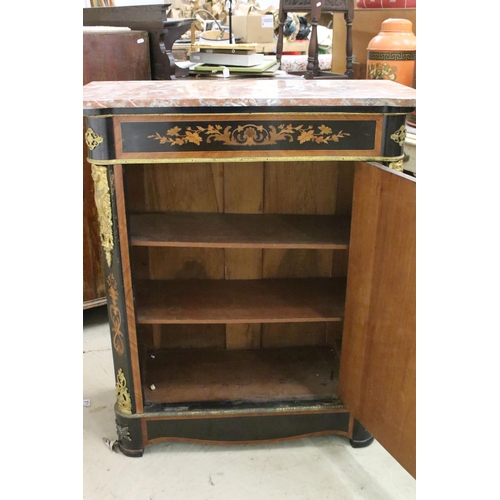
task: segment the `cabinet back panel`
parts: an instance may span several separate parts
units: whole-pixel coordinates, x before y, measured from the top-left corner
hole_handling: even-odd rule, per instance
[[[149,279],[224,279],[224,249],[210,248],[149,247]]]
[[[326,323],[279,323],[275,324],[262,324],[262,348],[270,348],[292,346],[322,346],[326,345]]]
[[[298,323],[209,325],[138,325],[138,331],[141,343],[150,351],[167,348],[214,348],[231,350],[236,349],[252,349],[294,346],[328,346],[336,349],[342,334],[342,322],[330,322],[328,323]],[[155,327],[157,329],[158,340],[155,339],[154,332]]]
[[[266,249],[263,253],[263,278],[294,278],[317,277],[330,277],[332,268],[332,258],[334,251],[330,250],[323,250],[295,249],[291,250],[283,249]]]
[[[261,346],[262,324],[228,324],[226,327],[226,349],[259,349]]]
[[[224,211],[227,213],[263,213],[264,184],[264,164],[260,162],[254,163],[224,163]]]
[[[307,214],[351,214],[354,168],[353,162],[302,162],[195,163],[133,165],[125,167],[128,212],[174,211],[179,212],[272,213]],[[153,247],[144,248],[134,247],[131,253],[133,278],[166,279],[249,279],[347,276],[348,250],[201,248]],[[310,345],[329,345],[341,335],[341,322],[308,324],[253,324],[197,325],[195,329],[187,325],[162,325],[156,332],[162,347],[223,347],[230,349]]]
[[[225,325],[179,325],[175,324],[173,325],[138,325],[139,336],[142,344],[146,347],[148,351],[153,351],[158,349],[181,348],[208,348],[225,349],[226,345],[226,332]],[[153,330],[157,328],[156,338]]]
[[[180,211],[203,212],[248,213],[348,214],[351,212],[354,169],[354,162],[271,162],[239,163],[153,164],[125,166],[127,207],[130,212],[147,211]]]
[[[263,250],[251,248],[243,249],[234,249],[224,249],[225,267],[225,279],[260,279],[263,275]]]
[[[144,171],[145,199],[145,210],[150,211],[181,211],[204,212],[223,212],[223,164],[194,164],[146,165]]]
[[[264,212],[270,213],[327,214],[334,214],[336,207],[336,199],[338,175],[338,162],[298,162],[294,163],[284,162],[271,162],[266,164],[265,173]]]

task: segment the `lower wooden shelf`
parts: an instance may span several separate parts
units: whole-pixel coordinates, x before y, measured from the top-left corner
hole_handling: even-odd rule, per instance
[[[189,213],[151,213],[146,214],[135,214],[130,217],[131,244],[135,246],[166,246],[220,248],[302,248],[347,249],[349,244],[350,217],[335,215],[275,214]]]
[[[314,278],[292,279],[235,280],[141,280],[136,283],[135,289],[137,322],[141,324],[220,323],[268,323],[330,321],[341,321],[344,313],[346,278]]]
[[[282,348],[237,350],[177,349],[165,350],[147,354],[143,363],[143,390],[146,404],[157,403],[193,403],[223,401],[239,402],[302,401],[333,400],[337,397],[339,358],[336,350],[329,347],[288,347]]]

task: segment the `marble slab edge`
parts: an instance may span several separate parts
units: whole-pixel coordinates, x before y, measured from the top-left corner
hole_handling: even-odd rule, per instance
[[[257,79],[239,80],[208,80],[92,82],[83,87],[83,109],[135,108],[204,107],[249,107],[310,106],[367,106],[416,107],[416,90],[387,80],[261,80]]]

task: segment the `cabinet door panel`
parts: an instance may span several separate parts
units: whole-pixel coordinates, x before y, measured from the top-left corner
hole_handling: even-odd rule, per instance
[[[416,246],[415,179],[375,164],[359,163],[356,166],[346,302],[339,391],[341,397],[354,416],[407,471],[415,477],[416,389],[416,281],[415,270]]]

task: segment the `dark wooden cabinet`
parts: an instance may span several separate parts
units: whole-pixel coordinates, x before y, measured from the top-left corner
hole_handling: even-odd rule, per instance
[[[149,43],[147,32],[142,31],[134,31],[126,29],[121,29],[86,28],[83,33],[83,85],[95,81],[150,80]],[[83,145],[83,309],[106,304],[106,293],[103,264],[101,256],[101,247],[96,207],[94,200],[94,185],[91,175],[90,167],[87,161],[88,153],[87,145],[84,140]]]
[[[387,81],[360,81],[194,80],[182,82],[96,82],[84,87],[85,131],[96,188],[116,382],[116,418],[119,448],[129,456],[142,456],[146,445],[165,439],[234,443],[275,440],[330,433],[343,435],[359,448],[376,439],[415,476],[415,178],[402,174],[406,114],[415,107],[415,90]]]
[[[160,80],[181,78],[189,75],[189,68],[177,65],[172,50],[175,41],[190,30],[191,26],[195,19],[191,18],[172,19],[167,17],[172,4],[153,4],[149,5],[141,5],[83,8],[83,26],[92,26],[124,27],[145,32],[149,42],[149,54],[151,66],[151,78]]]

